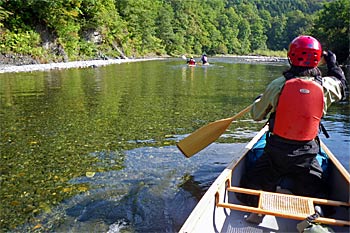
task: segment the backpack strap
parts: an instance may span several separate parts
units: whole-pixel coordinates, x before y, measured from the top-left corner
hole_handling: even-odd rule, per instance
[[[325,136],[327,138],[329,138],[330,137],[326,129],[322,123],[321,121],[320,124],[320,129]],[[314,81],[321,85],[322,87],[322,77],[320,76],[315,76],[315,77]]]
[[[321,85],[321,87],[323,82],[322,81],[322,77],[318,75],[319,76],[315,76],[314,79],[314,81]]]
[[[325,136],[327,138],[329,138],[330,137],[327,130],[326,129],[322,123],[321,121],[320,124],[320,128],[322,132]]]

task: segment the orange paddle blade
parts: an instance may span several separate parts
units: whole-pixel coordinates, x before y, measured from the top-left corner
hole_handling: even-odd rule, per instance
[[[252,108],[252,104],[244,109],[234,116],[232,117],[216,121],[202,127],[194,132],[184,139],[177,143],[177,146],[184,155],[189,158],[203,149],[220,137],[230,125],[232,121],[242,116]]]

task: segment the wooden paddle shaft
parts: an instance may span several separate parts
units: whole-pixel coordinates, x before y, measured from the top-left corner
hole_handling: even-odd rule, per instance
[[[242,116],[250,110],[252,106],[252,104],[247,107],[239,112],[239,113],[232,117],[216,121],[209,124],[200,128],[184,139],[177,143],[177,146],[184,155],[189,158],[206,147],[213,142],[223,134],[230,125],[232,121]]]

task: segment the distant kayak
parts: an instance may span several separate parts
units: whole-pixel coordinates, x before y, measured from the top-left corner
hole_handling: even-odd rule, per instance
[[[200,66],[209,66],[209,63],[201,64],[203,63],[200,63],[196,64],[188,64],[189,67],[196,67],[197,65]]]

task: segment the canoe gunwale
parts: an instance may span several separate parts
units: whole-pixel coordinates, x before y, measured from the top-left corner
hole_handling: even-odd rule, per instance
[[[332,162],[337,168],[341,174],[344,178],[345,179],[346,179],[349,184],[350,182],[350,175],[349,173],[339,161],[335,156],[329,149],[322,141],[320,141],[322,149],[325,151],[329,158]],[[348,201],[350,204],[350,199]]]

